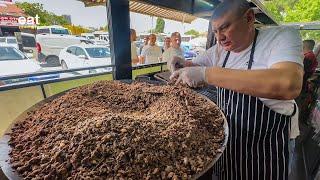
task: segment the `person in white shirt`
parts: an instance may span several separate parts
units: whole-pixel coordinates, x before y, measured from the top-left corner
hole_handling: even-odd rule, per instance
[[[130,33],[131,49],[131,56],[132,64],[137,64],[139,61],[137,54],[137,48],[135,43],[136,39],[136,31],[134,29],[130,29]]]
[[[297,132],[293,132],[291,125],[297,113],[297,107],[293,99],[299,95],[302,86],[303,72],[302,41],[298,31],[290,28],[278,27],[258,30],[254,28],[255,14],[246,0],[225,0],[214,9],[211,22],[213,31],[217,40],[217,44],[210,48],[202,55],[189,62],[177,57],[170,61],[172,74],[171,79],[179,83],[187,84],[192,87],[197,87],[204,84],[209,84],[217,87],[217,104],[225,114],[229,125],[229,137],[228,144],[223,154],[213,168],[215,174],[220,179],[258,179],[268,177],[272,179],[288,179],[289,169],[289,137],[297,136]],[[177,69],[178,65],[185,68]]]
[[[171,47],[164,51],[163,56],[162,55],[163,59],[164,62],[168,62],[175,57],[180,57],[178,58],[184,59],[184,52],[182,48],[180,47],[181,43],[181,36],[179,32],[175,32],[171,34]],[[169,71],[171,69],[170,64],[168,67]]]
[[[147,46],[149,43],[149,36],[145,36],[143,39],[143,44],[140,45],[139,50],[139,55],[141,55],[143,47]]]
[[[166,50],[171,47],[171,38],[169,37],[165,37],[164,39],[164,43],[162,51],[164,52]]]
[[[155,34],[150,34],[149,39],[149,43],[148,45],[143,47],[141,55],[141,60],[139,61],[143,64],[146,64],[155,63],[159,62],[162,55],[162,51],[160,47],[155,44],[157,38]]]

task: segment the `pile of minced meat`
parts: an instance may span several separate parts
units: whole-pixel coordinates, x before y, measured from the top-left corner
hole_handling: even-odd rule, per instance
[[[10,163],[20,176],[26,179],[135,179],[190,179],[203,170],[213,159],[216,153],[221,152],[220,148],[224,140],[223,117],[217,106],[207,100],[190,89],[182,86],[156,85],[138,82],[130,84],[114,81],[105,81],[92,84],[73,89],[61,96],[29,113],[26,119],[13,127],[9,143],[12,148]]]

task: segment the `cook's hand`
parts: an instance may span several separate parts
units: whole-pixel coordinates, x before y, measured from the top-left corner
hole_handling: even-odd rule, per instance
[[[180,83],[186,84],[191,87],[197,87],[205,83],[206,83],[205,73],[206,69],[206,67],[197,66],[195,67],[186,67],[182,69],[176,71],[170,76],[170,80],[175,80],[173,79],[177,78],[176,85]]]
[[[176,56],[175,56],[170,60],[168,62],[168,68],[170,71],[172,73],[178,69],[183,68],[185,63],[185,60],[183,58]]]

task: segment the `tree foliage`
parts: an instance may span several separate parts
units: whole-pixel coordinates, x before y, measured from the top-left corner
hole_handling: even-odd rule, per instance
[[[190,30],[184,33],[187,35],[191,35],[195,37],[199,37],[200,33],[197,31],[193,29]]]
[[[19,3],[21,2],[16,2],[15,4],[24,11],[27,16],[30,16],[35,17],[37,14],[40,18],[40,24],[41,26],[50,25],[67,25],[68,23],[68,21],[62,16],[55,15],[54,13],[44,10],[43,5],[44,4],[36,3],[31,3],[25,2]]]
[[[64,25],[62,26],[70,30],[73,36],[74,35],[81,35],[81,33],[86,33],[90,32],[90,30],[85,28],[81,26],[69,25]]]
[[[108,25],[104,26],[99,27],[99,30],[102,31],[108,31]]]
[[[271,1],[266,1],[265,4],[266,8],[271,12],[276,21],[280,23],[305,22],[320,21],[320,2],[319,0],[315,1],[311,0],[273,0]],[[301,31],[301,34],[304,39],[313,39],[317,41],[320,41],[320,30],[316,30],[318,31]]]
[[[153,32],[156,33],[163,33],[164,31],[165,25],[165,21],[161,18],[157,18],[156,25],[156,26]]]

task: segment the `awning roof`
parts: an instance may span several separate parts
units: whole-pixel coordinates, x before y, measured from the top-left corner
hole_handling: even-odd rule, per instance
[[[130,0],[129,5],[130,11],[133,12],[147,15],[159,17],[172,20],[188,23],[190,23],[197,18],[197,17],[190,14],[179,11],[157,6],[151,5],[144,2],[138,2],[134,0]],[[84,2],[85,6],[91,6],[104,5],[106,4],[106,0],[79,0],[83,2]]]
[[[220,0],[130,0],[130,6],[129,4],[130,11],[138,13],[143,14],[174,20],[182,22],[190,23],[197,18],[209,19],[214,9],[220,2]],[[256,14],[257,24],[272,25],[278,24],[274,20],[270,14],[268,14],[260,0],[249,0],[250,3]],[[85,6],[89,6],[106,5],[106,0],[77,0],[84,2]]]
[[[186,13],[170,9],[156,6],[148,4],[141,2],[130,1],[130,6],[129,4],[130,10],[130,11],[142,14],[144,14],[159,17],[187,23],[190,23],[198,17]]]

